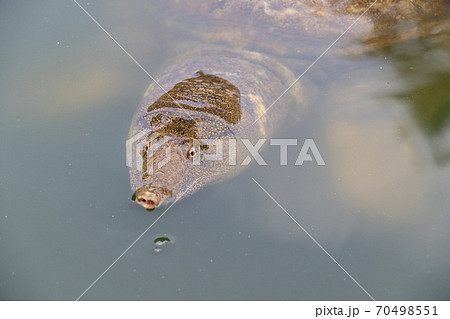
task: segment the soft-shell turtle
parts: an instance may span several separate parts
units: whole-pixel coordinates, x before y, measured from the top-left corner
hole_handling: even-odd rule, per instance
[[[175,10],[182,10],[195,21],[188,27],[203,43],[187,50],[168,66],[156,83],[150,85],[132,120],[128,143],[128,161],[130,168],[130,181],[134,200],[148,209],[186,197],[207,184],[234,176],[246,167],[247,146],[267,137],[288,118],[298,118],[301,109],[312,101],[299,82],[295,82],[297,76],[287,66],[290,58],[301,55],[318,57],[326,48],[316,40],[326,38],[337,40],[346,30],[347,53],[355,53],[389,45],[394,42],[420,36],[438,26],[447,15],[448,1],[379,0],[375,4],[369,0],[316,0],[294,1],[271,0],[249,1],[220,0],[216,1],[176,1],[165,4]],[[274,103],[273,109],[267,110]]]

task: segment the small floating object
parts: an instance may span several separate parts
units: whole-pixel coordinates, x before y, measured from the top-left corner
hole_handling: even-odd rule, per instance
[[[154,243],[159,246],[161,246],[171,242],[170,238],[166,236],[162,236],[164,237],[159,237],[154,240]]]
[[[169,237],[165,236],[161,236],[154,239],[154,242],[156,246],[154,249],[155,252],[161,252],[163,247],[170,243],[172,243],[172,241]]]

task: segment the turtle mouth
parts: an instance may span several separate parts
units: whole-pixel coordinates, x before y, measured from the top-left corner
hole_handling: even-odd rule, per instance
[[[133,195],[131,199],[143,207],[148,210],[152,210],[158,207],[163,199],[166,195],[167,191],[166,189],[162,189],[158,191],[158,188],[150,187],[146,185],[139,188]]]

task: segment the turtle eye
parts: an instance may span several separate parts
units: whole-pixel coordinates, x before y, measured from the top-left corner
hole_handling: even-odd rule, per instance
[[[191,159],[196,157],[198,153],[195,147],[193,145],[189,150],[187,156],[187,157]]]

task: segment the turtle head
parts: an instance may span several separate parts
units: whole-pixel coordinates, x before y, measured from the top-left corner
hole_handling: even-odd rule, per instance
[[[132,199],[145,208],[150,210],[155,208],[162,204],[175,200],[189,185],[186,185],[189,181],[190,167],[194,165],[194,160],[199,153],[199,145],[195,145],[195,139],[175,136],[152,134],[140,152],[142,169],[136,170],[135,175],[136,185],[139,185],[132,197]]]
[[[144,145],[140,153],[142,169],[131,169],[130,175],[135,191],[132,200],[149,210],[187,196],[209,183],[213,181],[229,175],[237,167],[230,164],[228,139],[197,139],[185,136],[165,135],[157,135],[151,134],[150,141]]]

